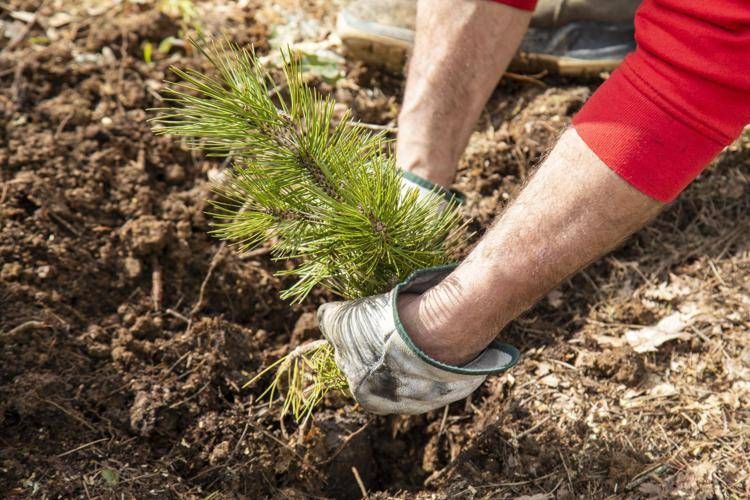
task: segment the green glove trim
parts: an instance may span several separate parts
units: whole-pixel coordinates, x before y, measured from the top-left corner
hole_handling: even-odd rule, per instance
[[[406,288],[417,287],[421,284],[428,285],[423,291],[438,283],[445,276],[456,268],[458,264],[450,264],[441,266],[418,270],[412,273],[402,282],[393,289],[391,297],[394,320],[397,331],[408,347],[421,359],[432,366],[454,373],[468,375],[487,375],[501,373],[511,368],[517,364],[520,358],[520,353],[518,349],[511,345],[494,340],[478,358],[480,358],[488,349],[496,349],[510,356],[511,360],[504,365],[492,368],[470,368],[471,362],[463,366],[450,365],[433,359],[416,346],[405,329],[398,314],[397,301],[399,294],[407,291]],[[436,273],[441,273],[440,280],[435,281],[434,277],[426,281],[423,279]]]
[[[434,183],[411,172],[402,170],[402,174],[404,178],[413,183],[428,190],[433,191],[445,198],[446,202],[454,202],[460,205],[465,204],[466,198],[464,194],[457,190],[451,188],[449,189]]]

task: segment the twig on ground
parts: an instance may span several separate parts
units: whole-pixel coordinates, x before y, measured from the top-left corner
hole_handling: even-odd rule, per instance
[[[190,322],[188,318],[182,314],[175,310],[170,308],[165,309],[165,313],[170,315],[185,322],[185,323],[189,323]]]
[[[238,441],[228,459],[227,462],[232,459],[239,449],[246,435],[247,431],[249,427],[249,423],[246,423],[246,424],[240,437]]]
[[[23,30],[16,35],[8,44],[2,51],[2,53],[9,52],[15,49],[26,37],[29,33],[33,27],[38,21],[40,14],[41,10],[48,4],[48,0],[44,0],[40,5],[33,15],[31,19],[27,22]]]
[[[579,369],[572,365],[561,360],[553,359],[549,359],[549,361],[558,365],[574,371],[579,371],[577,370]]]
[[[658,464],[649,468],[635,476],[625,487],[625,491],[630,491],[634,489],[650,477],[657,475],[666,470],[670,466],[666,463],[661,463],[663,464]]]
[[[362,495],[362,498],[366,499],[369,498],[366,487],[365,486],[356,467],[352,465],[352,472],[359,487]]]
[[[249,423],[252,427],[263,434],[267,437],[283,447],[289,451],[297,457],[300,461],[300,462],[310,466],[316,473],[322,474],[320,470],[316,466],[305,461],[304,457],[295,450],[287,443],[285,443],[281,440],[269,432],[267,430],[252,423]]]
[[[55,402],[51,400],[45,398],[41,398],[35,395],[34,397],[39,400],[43,402],[53,406],[62,412],[66,415],[82,424],[90,430],[98,434],[99,432],[92,424],[85,420],[82,416],[78,415],[72,410],[70,410]]]
[[[81,232],[59,214],[52,210],[48,210],[47,212],[52,220],[56,222],[62,226],[75,236],[77,237],[81,237]]]
[[[514,437],[514,441],[518,442],[517,441],[522,438],[536,430],[544,424],[551,419],[551,415],[549,415],[544,418],[528,429],[515,436]]]
[[[513,487],[520,486],[537,482],[550,477],[557,473],[557,469],[551,472],[538,477],[527,480],[521,481],[508,482],[494,483],[490,483],[483,485],[477,485],[476,488],[479,489],[489,489],[505,487]]]
[[[232,452],[224,462],[203,469],[190,478],[190,481],[193,481],[208,474],[208,473],[218,469],[228,468],[233,458],[236,454],[247,433],[250,423],[246,423],[246,424],[240,437]],[[258,460],[258,457],[255,457],[254,460]]]
[[[564,457],[561,451],[558,448],[558,453],[562,462],[564,468],[566,473],[567,479],[570,489],[571,492],[574,492],[575,490],[573,486],[572,478],[570,470]]]
[[[20,59],[16,64],[14,70],[14,78],[10,88],[11,102],[16,104],[16,106],[19,106],[20,99],[20,82],[22,78],[23,71],[26,67],[26,63],[25,59]]]
[[[63,130],[72,117],[75,116],[75,111],[72,111],[66,115],[61,121],[56,130],[53,136],[54,139],[58,139],[57,138]]]
[[[198,390],[194,393],[188,397],[180,401],[169,406],[169,409],[173,409],[178,407],[184,404],[198,396],[201,393],[211,384],[210,380],[205,384]]]
[[[354,438],[368,428],[373,419],[371,417],[367,422],[358,429],[350,434],[344,438],[342,443],[336,450],[324,463],[329,463],[333,461]]]
[[[445,405],[444,410],[439,430],[438,435],[438,436],[442,436],[444,432],[447,420],[450,405]]]
[[[178,381],[183,379],[187,377],[191,374],[195,372],[205,364],[207,360],[208,359],[204,358],[191,368],[189,367],[189,360],[187,368],[190,368],[189,370],[183,373],[176,377],[175,381]]]
[[[150,477],[157,476],[161,473],[158,472],[154,472],[150,473],[147,473],[132,477],[124,479],[119,482],[120,485]]]
[[[721,285],[726,286],[728,285],[726,283],[720,274],[714,263],[712,259],[709,258],[708,261],[710,267],[713,272],[713,273],[720,283]]]
[[[4,182],[3,185],[2,191],[0,194],[0,205],[4,204],[10,185],[10,182]]]
[[[4,336],[11,337],[30,331],[30,330],[47,328],[50,326],[45,323],[40,321],[31,320],[23,323],[15,327],[8,332],[2,335]]]
[[[76,452],[104,441],[108,440],[110,438],[103,438],[86,443],[68,451],[58,454],[56,458],[61,458],[68,455],[72,454]]]
[[[222,242],[210,262],[207,272],[201,285],[198,298],[190,312],[189,316],[191,320],[196,313],[203,307],[205,292],[206,288],[214,270],[221,260],[223,251],[226,247],[226,243]]]
[[[542,88],[546,88],[548,86],[538,78],[546,75],[546,71],[538,74],[539,75],[525,75],[506,71],[503,75],[503,77],[508,79],[538,86]]]
[[[154,255],[152,258],[152,284],[151,295],[154,312],[159,312],[162,308],[163,290],[162,269],[157,257]]]
[[[188,356],[190,355],[192,351],[188,350],[182,355],[171,365],[167,371],[167,375],[166,373],[164,377],[165,377],[174,370],[178,364]]]

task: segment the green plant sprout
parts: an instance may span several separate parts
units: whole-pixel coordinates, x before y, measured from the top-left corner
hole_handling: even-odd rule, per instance
[[[162,12],[168,15],[179,17],[181,21],[181,29],[184,31],[190,27],[195,26],[200,31],[199,26],[200,12],[193,0],[160,0],[157,5],[157,8]]]
[[[172,68],[182,81],[169,84],[164,97],[171,107],[162,109],[153,121],[155,133],[185,137],[189,145],[211,155],[230,156],[233,163],[224,180],[213,188],[217,198],[211,202],[212,232],[244,252],[263,244],[269,245],[273,259],[289,260],[294,266],[277,274],[295,277],[296,281],[281,293],[282,298],[300,302],[318,285],[347,300],[385,292],[415,270],[449,262],[463,238],[461,218],[455,204],[445,204],[440,196],[420,196],[417,189],[403,189],[401,174],[389,152],[390,142],[383,133],[373,134],[353,121],[348,111],[338,118],[334,117],[334,101],[304,83],[297,56],[286,50],[283,57],[284,84],[277,86],[252,53],[226,42],[205,42],[196,46],[215,68],[216,75]],[[309,418],[314,407],[332,390],[346,391],[346,381],[334,361],[333,348],[322,339],[300,346],[259,373],[249,383],[254,383],[275,369],[275,374],[265,394],[272,400],[283,393],[283,415],[290,413],[298,420]]]

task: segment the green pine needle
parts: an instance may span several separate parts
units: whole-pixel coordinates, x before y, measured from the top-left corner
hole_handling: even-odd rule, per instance
[[[278,274],[293,276],[298,280],[280,295],[298,303],[319,285],[347,300],[385,292],[417,269],[448,263],[461,239],[461,218],[454,204],[442,209],[440,196],[420,197],[417,188],[403,193],[400,172],[389,153],[390,143],[383,133],[374,135],[355,124],[348,113],[334,120],[334,101],[304,84],[297,56],[289,52],[284,53],[284,84],[277,86],[252,53],[225,42],[196,45],[217,71],[215,76],[173,68],[182,81],[168,85],[165,97],[172,107],[158,110],[160,114],[153,120],[155,133],[185,137],[190,145],[209,154],[232,157],[233,165],[226,181],[214,187],[218,198],[212,202],[213,234],[236,245],[243,252],[268,242],[274,259],[292,260],[297,265]],[[333,361],[333,349],[325,343],[310,350],[297,350],[260,373],[251,383],[272,369],[278,370],[266,394],[273,398],[278,391],[285,391],[283,412],[306,419],[328,391],[346,389],[345,380]]]

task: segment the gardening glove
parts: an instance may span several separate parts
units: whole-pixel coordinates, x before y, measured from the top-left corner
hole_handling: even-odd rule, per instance
[[[350,301],[323,304],[318,310],[318,320],[323,336],[334,346],[336,363],[346,376],[352,394],[364,409],[377,414],[420,414],[446,405],[469,395],[491,374],[503,372],[517,363],[520,353],[515,347],[495,341],[470,363],[462,366],[448,365],[429,357],[415,345],[401,323],[396,305],[398,296],[403,293],[423,293],[443,280],[456,266],[450,265],[417,271],[388,293]]]
[[[411,172],[402,170],[401,185],[401,189],[402,197],[412,189],[418,189],[420,198],[430,196],[438,196],[442,198],[440,205],[440,211],[444,210],[449,203],[455,203],[463,206],[466,197],[459,190],[445,188],[419,176]]]

